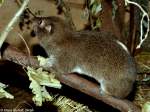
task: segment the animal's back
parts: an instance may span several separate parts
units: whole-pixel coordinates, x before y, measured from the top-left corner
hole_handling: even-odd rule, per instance
[[[85,74],[89,76],[93,77],[101,84],[101,88],[105,89],[106,92],[107,90],[107,94],[111,94],[114,96],[124,97],[125,96],[129,93],[132,88],[133,82],[135,81],[136,75],[136,70],[135,63],[129,52],[125,46],[124,44],[114,38],[114,35],[108,34],[110,33],[100,32],[94,32],[80,31],[82,32],[77,32],[73,34],[73,39],[72,43],[73,47],[71,55],[76,58],[78,57],[78,59],[77,64],[75,61],[75,67],[73,70],[74,72],[78,72],[82,74]]]

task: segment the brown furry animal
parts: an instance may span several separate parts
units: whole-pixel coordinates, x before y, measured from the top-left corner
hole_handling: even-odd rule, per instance
[[[122,43],[114,38],[114,35],[107,32],[102,31],[98,32],[90,31],[80,31],[76,32],[72,31],[67,23],[63,20],[57,17],[35,17],[33,28],[36,35],[40,40],[40,45],[45,49],[49,56],[49,60],[47,64],[51,65],[52,68],[60,75],[66,73],[70,73],[74,72],[88,76],[93,78],[97,80],[100,84],[100,93],[103,95],[109,95],[120,98],[124,98],[129,94],[131,90],[136,77],[136,69],[134,60],[131,56],[126,46]]]

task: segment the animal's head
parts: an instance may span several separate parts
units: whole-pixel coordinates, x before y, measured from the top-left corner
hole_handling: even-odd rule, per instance
[[[65,32],[69,31],[71,29],[68,23],[67,23],[63,20],[58,17],[51,16],[49,17],[37,17],[33,19],[33,30],[36,36],[40,39],[46,37],[53,37],[55,38],[61,36],[65,34]]]

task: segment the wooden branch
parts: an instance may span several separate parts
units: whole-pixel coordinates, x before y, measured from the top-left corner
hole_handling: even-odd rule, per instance
[[[66,85],[67,85],[78,90],[95,98],[102,101],[111,106],[118,109],[119,110],[123,112],[130,112],[128,111],[136,112],[140,112],[140,111],[139,107],[138,107],[131,102],[127,100],[123,99],[119,99],[109,96],[101,96],[99,92],[99,85],[98,85],[87,80],[75,74],[64,74],[57,76],[56,77],[56,78]],[[17,49],[10,46],[9,46],[4,50],[3,55],[3,59],[9,60],[14,62],[23,66],[31,66],[35,68],[37,68],[39,67],[39,63],[36,57],[30,57],[30,64],[29,62],[28,55],[26,55],[22,53],[18,50]],[[49,68],[42,68],[45,70],[49,71]]]
[[[136,48],[139,49],[137,48],[141,48],[141,46],[148,36],[148,35],[150,28],[149,27],[150,19],[148,14],[139,3],[128,0],[125,0],[125,5],[126,5],[130,4],[135,6],[139,8],[142,13],[142,17],[140,21],[140,42],[137,46]],[[143,24],[145,16],[147,19],[147,27],[145,35],[143,32]]]
[[[3,43],[7,37],[8,33],[12,30],[13,25],[16,23],[20,16],[23,12],[28,4],[30,0],[24,0],[24,1],[21,7],[18,11],[14,16],[12,19],[8,24],[5,29],[4,29],[2,33],[0,33],[0,48],[1,48]]]
[[[138,22],[137,17],[135,19],[135,16],[138,16],[134,13],[137,11],[134,11],[138,9],[135,9],[135,7],[131,5],[130,8],[130,23],[129,32],[129,36],[127,41],[127,45],[129,50],[132,55],[133,56],[134,56],[136,48],[136,40],[137,42],[136,34],[138,26],[137,23],[138,23],[137,20]]]
[[[30,7],[26,7],[26,9],[24,9],[34,17],[36,17],[36,15],[28,8]],[[15,0],[15,1],[20,8],[22,4],[22,0]]]

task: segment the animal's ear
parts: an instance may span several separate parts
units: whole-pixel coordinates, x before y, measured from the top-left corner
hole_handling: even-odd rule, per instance
[[[50,33],[52,29],[52,26],[51,25],[47,25],[46,27],[45,25],[45,29]]]
[[[45,21],[44,20],[40,20],[39,23],[40,28],[44,28],[45,26]]]

